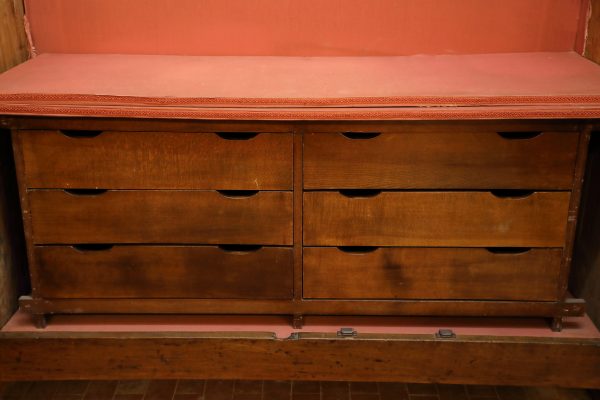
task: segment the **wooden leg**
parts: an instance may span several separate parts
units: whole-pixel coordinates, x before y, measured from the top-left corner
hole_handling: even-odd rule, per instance
[[[45,329],[47,325],[48,320],[48,316],[45,314],[34,314],[32,315],[33,321],[37,329]]]
[[[552,320],[551,327],[552,331],[557,332],[561,332],[563,328],[563,318],[562,316],[560,317],[554,317]]]
[[[294,329],[302,329],[304,322],[304,316],[301,314],[294,314],[292,320],[292,325]]]

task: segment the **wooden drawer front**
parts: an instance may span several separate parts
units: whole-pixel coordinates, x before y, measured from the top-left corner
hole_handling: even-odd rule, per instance
[[[42,297],[51,298],[226,298],[283,299],[292,297],[292,269],[293,261],[291,248],[273,247],[254,248],[195,246],[116,246],[106,249],[78,249],[68,246],[37,246],[35,250],[39,281],[39,292]]]
[[[464,248],[377,248],[370,250],[359,248],[347,248],[343,251],[335,247],[310,247],[303,250],[304,270],[303,277],[305,298],[326,299],[446,299],[527,300],[548,301],[557,300],[557,283],[562,253],[562,249],[534,249],[519,253],[494,253],[486,249]],[[511,251],[505,248],[500,251]]]
[[[489,192],[383,192],[373,197],[348,197],[337,192],[309,192],[304,194],[304,244],[312,246],[429,246],[474,247],[510,246],[525,247],[560,247],[564,245],[570,193],[566,192],[537,192],[522,198],[500,198]]]
[[[292,135],[263,133],[253,136],[242,134],[188,133],[156,132],[104,132],[94,137],[69,137],[58,131],[19,131],[26,173],[26,186],[32,188],[94,188],[117,189],[175,189],[290,190],[292,186]]]
[[[249,197],[228,197],[214,191],[109,191],[96,195],[75,195],[59,190],[38,190],[30,192],[30,205],[32,221],[33,242],[58,244],[91,243],[180,243],[292,245],[292,192],[260,192]]]
[[[306,134],[304,138],[304,187],[308,189],[335,189],[358,188],[396,189],[409,188],[446,189],[495,189],[510,188],[571,190],[572,186],[575,160],[579,134],[575,132],[545,132],[531,138],[520,138],[515,134],[502,136],[495,132],[479,133],[385,133],[369,139],[362,138],[352,139],[340,133],[318,133]]]

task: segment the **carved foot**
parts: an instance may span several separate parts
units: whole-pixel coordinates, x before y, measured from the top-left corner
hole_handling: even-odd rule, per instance
[[[552,320],[551,327],[552,331],[557,332],[561,332],[563,328],[563,317],[554,317]]]
[[[48,320],[48,316],[45,314],[34,314],[33,316],[32,314],[33,321],[37,329],[45,329],[47,325]]]
[[[292,325],[294,329],[302,329],[304,322],[304,316],[300,314],[294,314],[292,320]]]

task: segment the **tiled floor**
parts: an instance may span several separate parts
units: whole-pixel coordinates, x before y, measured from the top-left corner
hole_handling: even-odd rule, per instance
[[[350,382],[234,381],[153,380],[155,381],[96,381],[36,382],[10,383],[4,385],[0,399],[7,400],[194,400],[206,400],[587,400],[591,399],[585,391],[553,388],[534,388],[419,384]]]

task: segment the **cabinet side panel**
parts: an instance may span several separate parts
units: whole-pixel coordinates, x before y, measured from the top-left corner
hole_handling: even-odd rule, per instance
[[[600,132],[594,132],[591,137],[587,167],[576,237],[574,244],[573,269],[570,279],[570,289],[577,296],[586,299],[588,313],[597,326],[600,326],[600,249],[598,245],[600,238]]]
[[[20,215],[16,193],[16,185],[14,181],[14,170],[10,142],[10,132],[0,129],[0,327],[4,324],[17,307],[18,292],[22,290],[26,280],[19,277],[25,274],[21,267],[25,265],[22,238],[22,228],[18,216]],[[0,28],[0,73],[28,59],[28,45],[23,22],[23,2],[19,0],[0,0],[0,14],[3,18]],[[0,126],[4,126],[0,120]]]
[[[585,125],[582,130],[579,141],[578,152],[574,175],[573,186],[570,199],[568,218],[566,228],[566,240],[563,255],[561,269],[558,281],[558,294],[559,298],[565,298],[569,296],[567,292],[569,276],[571,268],[575,242],[578,218],[580,211],[580,205],[582,198],[582,192],[586,165],[592,128],[591,125]]]
[[[27,258],[21,263],[28,266],[30,281],[30,293],[34,298],[37,293],[37,280],[34,256],[34,246],[31,240],[32,236],[31,219],[29,200],[25,184],[25,178],[26,172],[23,161],[22,150],[20,139],[18,131],[13,130],[11,134],[12,140],[12,148],[14,156],[14,166],[16,174],[16,182],[13,192],[13,196],[18,196],[18,202],[16,199],[12,213],[20,230],[18,237],[23,238],[19,249],[19,253],[22,258]],[[22,275],[27,275],[24,271]]]
[[[17,183],[15,177],[15,171],[11,146],[10,131],[0,130],[0,327],[6,322],[17,308],[17,297],[25,292],[28,280],[26,279],[27,269],[25,254],[22,224],[20,218],[21,213],[19,205]]]

